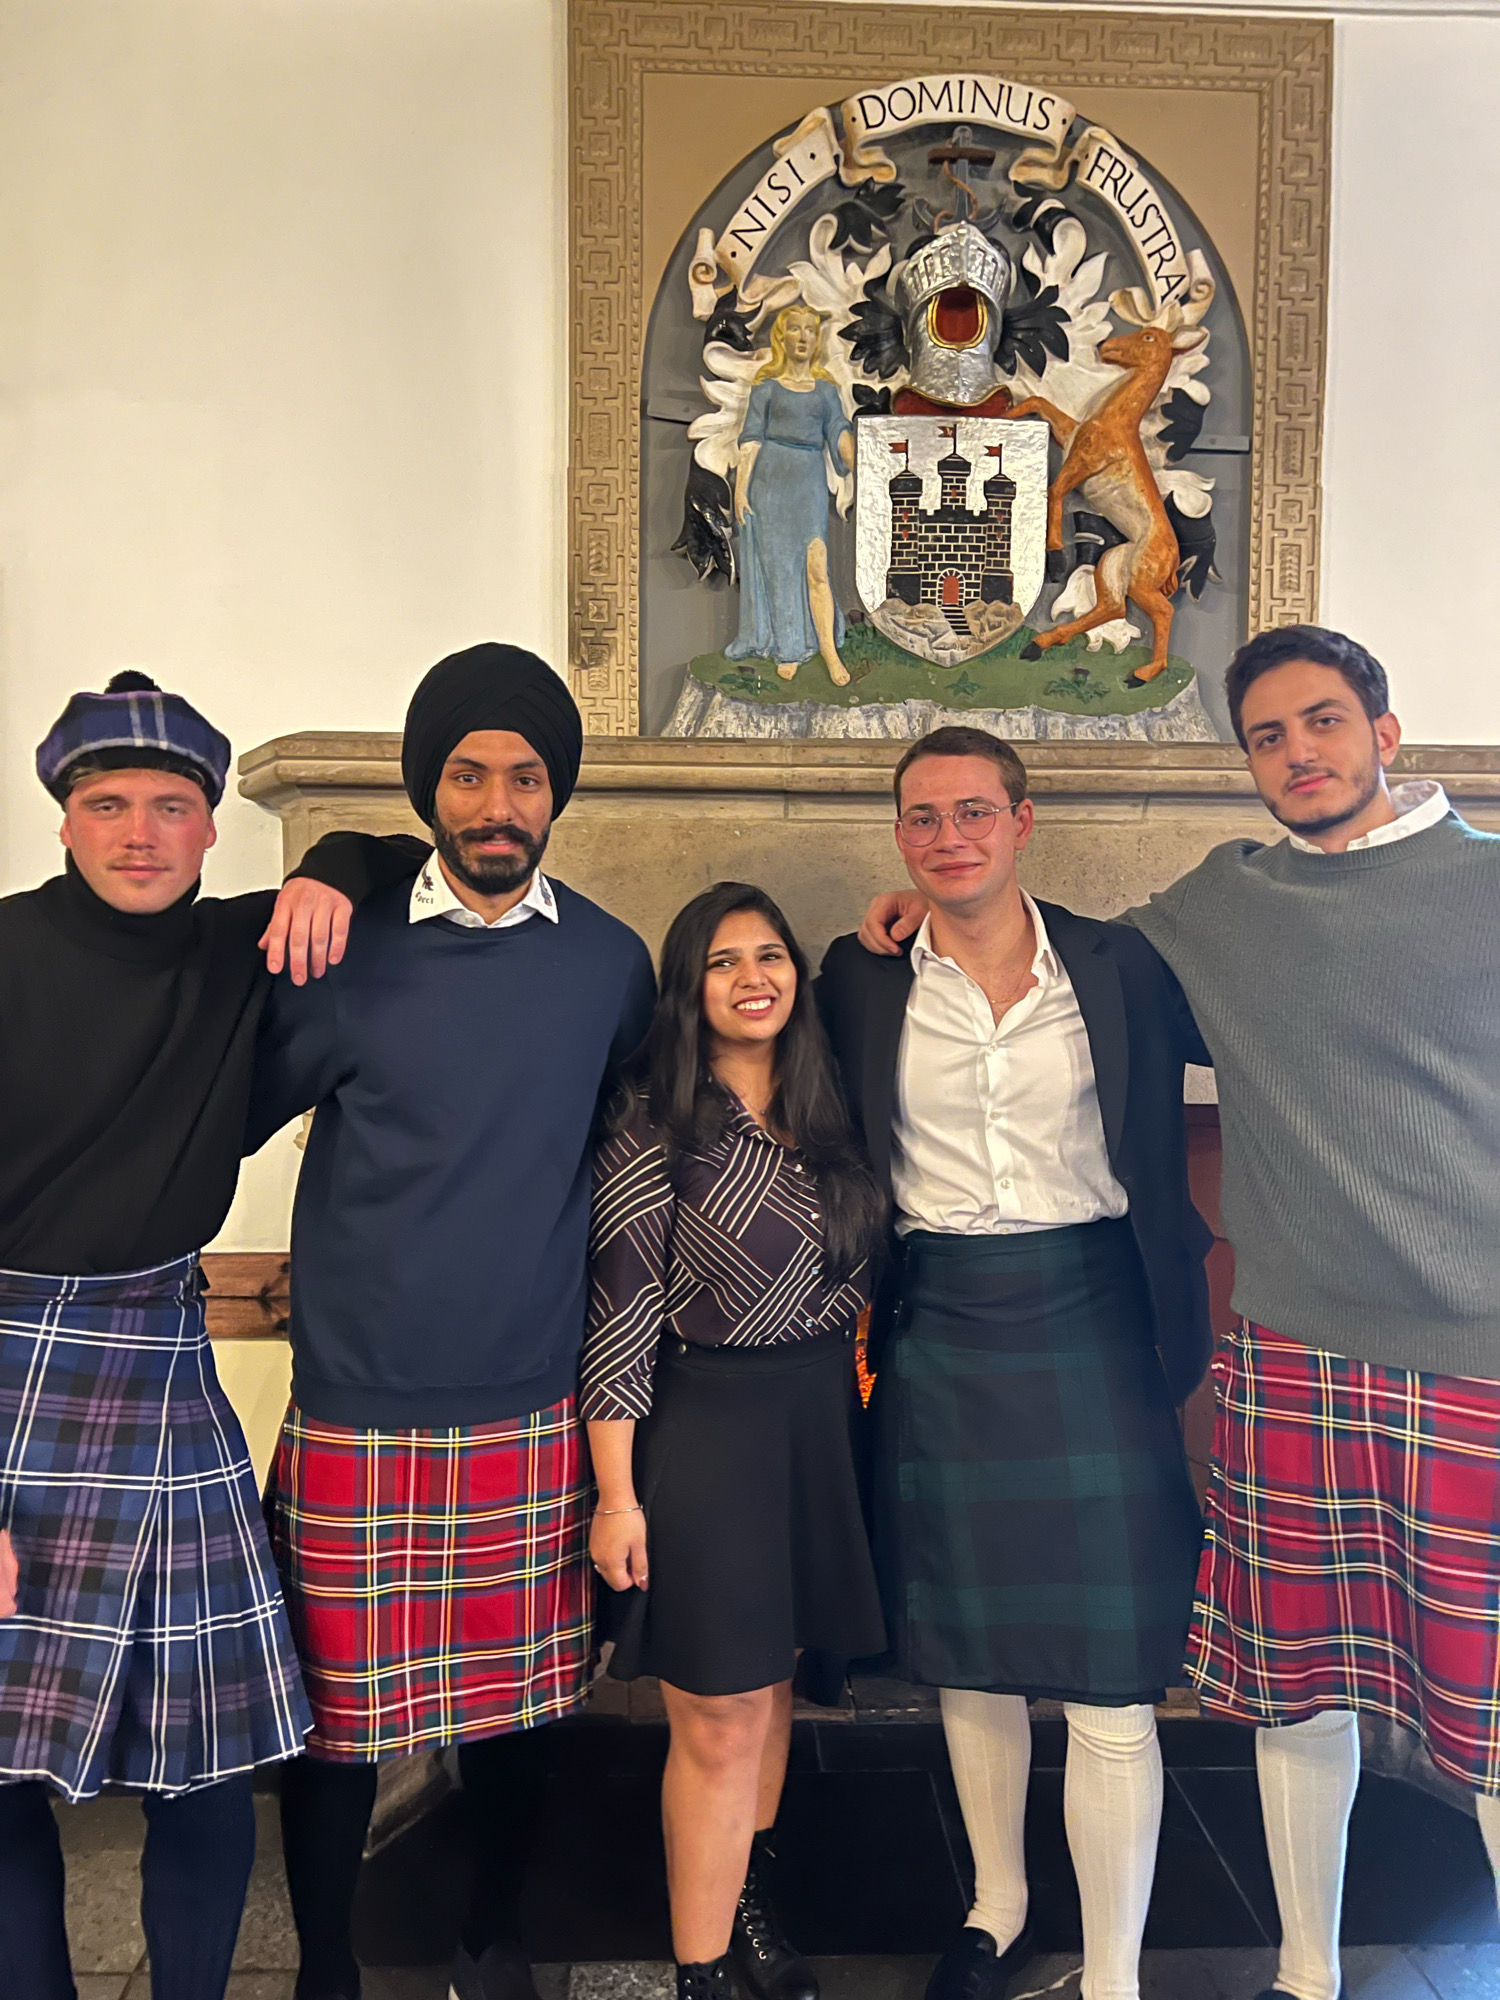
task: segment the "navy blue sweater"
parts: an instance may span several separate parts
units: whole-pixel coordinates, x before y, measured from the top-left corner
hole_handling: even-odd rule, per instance
[[[588,900],[555,882],[559,922],[536,916],[503,931],[465,929],[439,918],[408,922],[409,883],[377,895],[356,914],[345,960],[323,979],[298,988],[278,977],[262,1018],[247,1142],[251,1152],[297,1113],[316,1106],[292,1220],[291,1333],[294,1401],[309,1418],[362,1428],[438,1428],[491,1422],[545,1408],[575,1390],[585,1307],[591,1130],[607,1071],[639,1042],[648,1024],[655,986],[647,947],[630,929]]]

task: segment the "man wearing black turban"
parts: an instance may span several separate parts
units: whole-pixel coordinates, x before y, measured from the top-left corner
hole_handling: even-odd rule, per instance
[[[461,740],[472,733],[500,731],[518,734],[536,751],[545,765],[551,790],[551,817],[556,818],[566,806],[576,785],[582,754],[582,728],[580,714],[562,679],[535,655],[515,646],[486,642],[445,657],[425,675],[409,703],[402,746],[402,777],[413,808],[424,824],[433,825],[435,795],[447,760]]]
[[[530,652],[490,643],[445,658],[423,679],[410,704],[401,754],[406,791],[433,838],[412,882],[367,901],[317,1005],[285,980],[272,993],[258,1050],[251,1148],[301,1111],[317,1108],[295,1201],[292,1315],[293,1395],[272,1480],[273,1540],[315,1719],[308,1756],[288,1767],[282,1798],[284,1848],[302,1955],[297,2000],[353,2000],[359,1989],[348,1920],[381,1760],[455,1742],[475,1846],[475,1892],[452,1981],[457,2000],[536,2000],[529,1966],[515,1935],[515,1904],[542,1776],[537,1728],[583,1701],[590,1663],[589,1476],[574,1399],[584,1314],[591,1133],[608,1072],[645,1034],[655,988],[649,956],[634,932],[539,869],[552,823],[576,785],[583,746],[579,714],[562,680]]]

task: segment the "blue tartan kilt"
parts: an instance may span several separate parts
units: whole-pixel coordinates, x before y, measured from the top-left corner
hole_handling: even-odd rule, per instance
[[[1108,1705],[1156,1701],[1181,1678],[1202,1528],[1169,1391],[1155,1346],[1145,1281],[1128,1219],[1002,1236],[967,1237],[915,1232],[908,1238],[899,1317],[876,1384],[873,1414],[880,1439],[876,1496],[876,1550],[898,1667],[918,1682]]]
[[[243,1434],[217,1380],[205,1328],[198,1260],[193,1255],[144,1272],[77,1278],[0,1272],[0,1523],[12,1536],[19,1565],[18,1610],[0,1622],[0,1782],[43,1778],[72,1800],[94,1795],[106,1783],[169,1793],[188,1791],[267,1762],[297,1755],[310,1721]]]

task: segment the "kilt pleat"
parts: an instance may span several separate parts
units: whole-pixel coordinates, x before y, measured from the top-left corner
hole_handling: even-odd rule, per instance
[[[287,1413],[267,1499],[270,1527],[315,1720],[308,1747],[335,1761],[370,1761],[468,1738],[533,1727],[581,1703],[589,1682],[593,1608],[588,1546],[592,1484],[574,1399],[570,1397],[538,1413],[485,1425],[447,1429],[365,1430],[321,1423],[292,1406]]]
[[[1214,1360],[1217,1412],[1207,1526],[1187,1666],[1207,1710],[1257,1724],[1291,1723],[1332,1708],[1374,1712],[1414,1730],[1439,1768],[1481,1793],[1500,1793],[1500,1382],[1401,1370],[1331,1354],[1246,1323]]]
[[[876,1549],[897,1661],[908,1677],[928,1684],[1112,1704],[1151,1701],[1180,1680],[1200,1539],[1200,1522],[1166,1380],[1155,1348],[1145,1282],[1128,1220],[975,1238],[914,1232],[907,1240],[900,1318],[875,1388],[874,1413],[883,1438],[876,1512]]]
[[[242,1431],[218,1383],[206,1332],[197,1259],[191,1256],[145,1272],[76,1279],[0,1272],[0,1522],[13,1535],[20,1571],[17,1613],[0,1622],[0,1781],[41,1777],[74,1800],[94,1795],[105,1782],[176,1794],[300,1752],[310,1722]]]

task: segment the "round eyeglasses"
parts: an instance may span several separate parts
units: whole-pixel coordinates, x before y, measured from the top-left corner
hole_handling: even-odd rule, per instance
[[[1003,808],[977,802],[963,802],[949,813],[923,808],[914,808],[900,815],[895,823],[902,842],[913,847],[924,847],[933,843],[939,836],[943,821],[951,819],[956,832],[969,841],[980,841],[987,837],[999,816],[1016,811],[1015,803]]]

